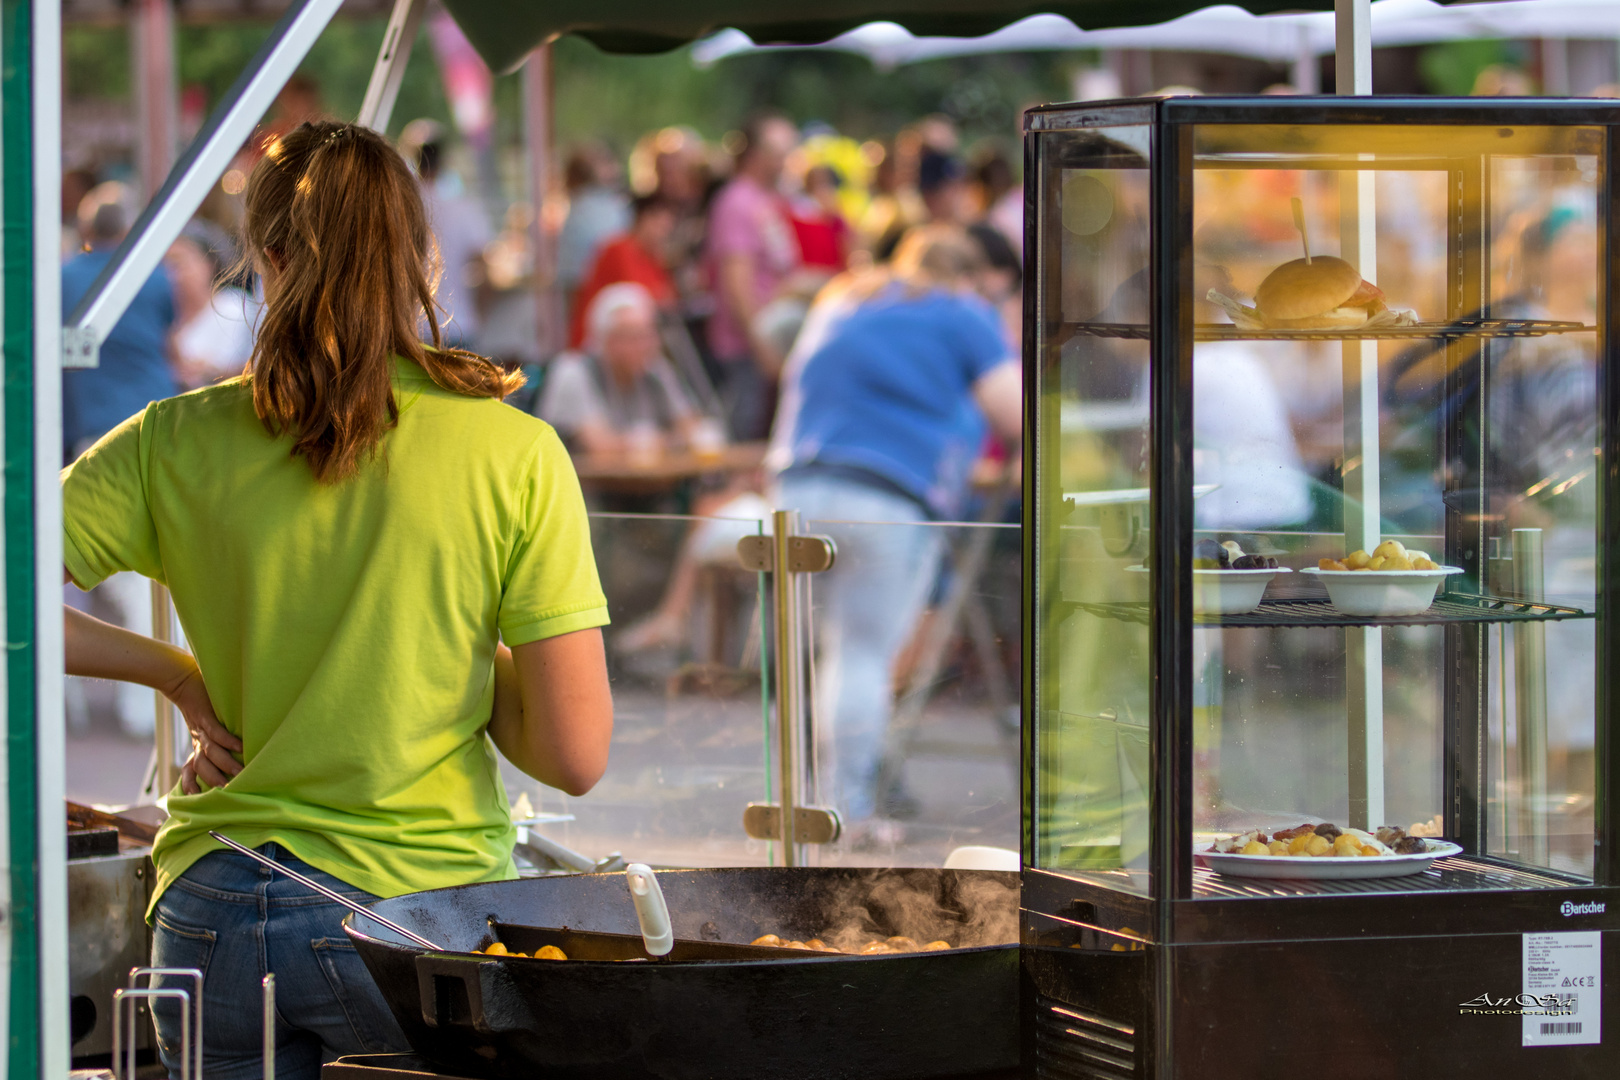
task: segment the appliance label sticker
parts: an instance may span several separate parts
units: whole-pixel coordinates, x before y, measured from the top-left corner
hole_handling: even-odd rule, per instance
[[[1528,934],[1522,936],[1522,965],[1523,989],[1518,1003],[1522,1008],[1522,1043],[1523,1047],[1601,1044],[1601,931]]]

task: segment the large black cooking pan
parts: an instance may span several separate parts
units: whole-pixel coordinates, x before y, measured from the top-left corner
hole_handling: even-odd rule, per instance
[[[898,934],[968,946],[945,951],[864,957],[785,952],[778,958],[749,960],[553,961],[471,955],[496,933],[510,940],[525,926],[636,934],[637,921],[622,874],[603,874],[488,883],[403,896],[373,904],[374,911],[456,952],[430,952],[359,915],[344,924],[415,1050],[449,1073],[472,1077],[598,1080],[656,1077],[662,1080],[804,1080],[966,1077],[1017,1069],[1017,874],[974,871],[744,868],[659,872],[677,939],[747,943],[766,932],[803,939],[842,931],[846,938]]]

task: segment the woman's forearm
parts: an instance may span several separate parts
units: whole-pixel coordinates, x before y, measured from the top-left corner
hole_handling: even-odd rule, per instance
[[[172,697],[197,668],[194,657],[179,648],[104,622],[66,605],[64,611],[65,671],[71,675],[131,682],[150,687]]]

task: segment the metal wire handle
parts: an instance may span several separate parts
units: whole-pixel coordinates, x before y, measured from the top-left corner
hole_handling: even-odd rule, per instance
[[[191,996],[188,991],[177,988],[127,988],[114,991],[112,1066],[115,1080],[136,1080],[136,1068],[135,999],[178,999],[181,1003],[181,1080],[193,1080],[192,1066]],[[129,1036],[126,1046],[123,1029],[126,1010],[129,1017]],[[127,1073],[121,1059],[127,1057]],[[128,1011],[123,1008],[126,1001],[129,1005]]]
[[[423,947],[436,952],[448,951],[429,940],[370,910],[364,906],[254,850],[232,840],[216,831],[210,830],[209,835],[239,853],[247,856],[264,866],[280,873],[352,911],[376,922],[388,929]]]
[[[198,1080],[203,1076],[203,1033],[204,1027],[203,972],[195,968],[165,967],[149,967],[140,966],[130,969],[126,988],[133,990],[138,988],[139,981],[142,977],[171,976],[194,980],[195,986],[194,1068],[193,1075]],[[134,1034],[132,1030],[130,1046],[134,1047]],[[115,1073],[117,1067],[115,1055]]]

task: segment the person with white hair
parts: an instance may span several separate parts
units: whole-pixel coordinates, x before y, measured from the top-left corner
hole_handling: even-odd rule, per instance
[[[640,283],[620,282],[599,291],[586,312],[586,333],[583,351],[563,353],[551,362],[535,413],[553,426],[571,450],[589,453],[655,453],[672,444],[684,442],[699,415],[662,349],[657,323],[657,305],[650,293]]]

